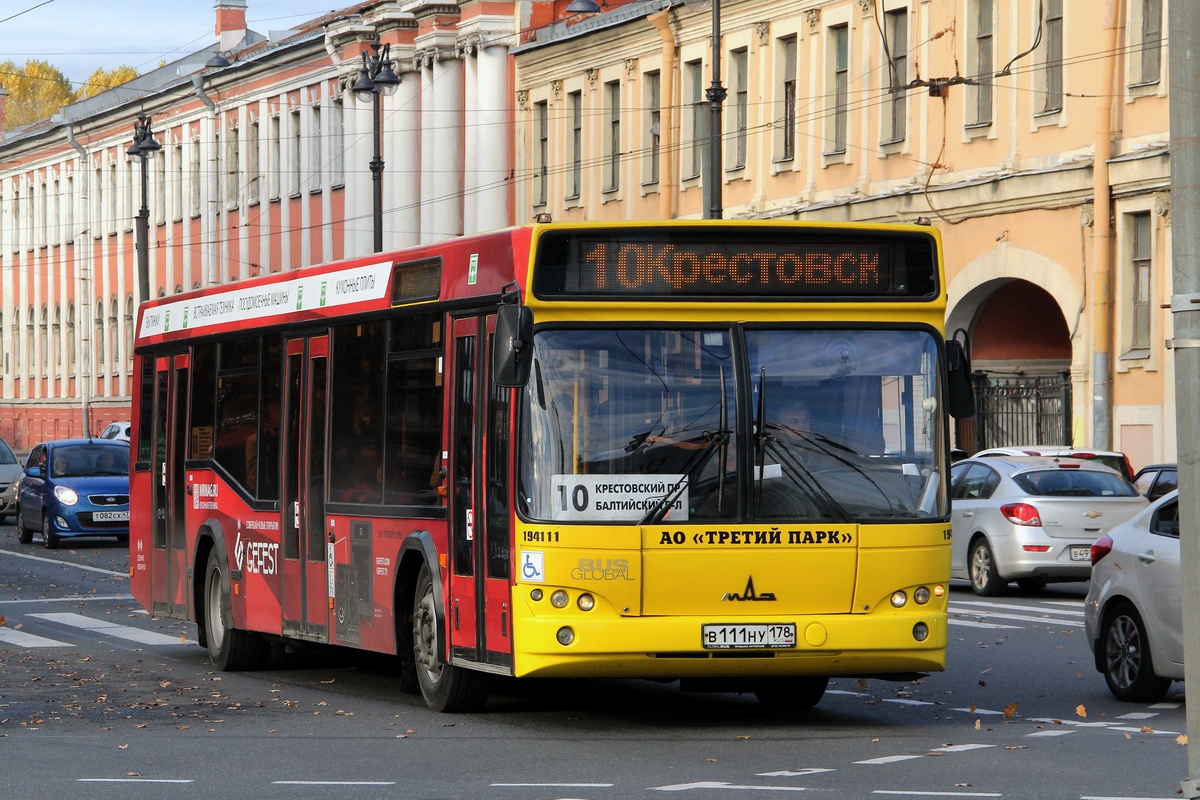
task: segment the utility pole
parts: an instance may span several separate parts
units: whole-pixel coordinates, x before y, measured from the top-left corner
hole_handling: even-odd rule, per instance
[[[1200,230],[1200,71],[1200,4],[1193,2],[1174,2],[1169,5],[1169,78],[1171,150],[1171,179],[1173,292],[1171,302],[1173,338],[1167,341],[1174,354],[1180,525],[1180,532],[1195,532],[1200,524],[1200,407],[1194,400],[1195,389],[1200,383],[1200,246],[1195,233]],[[1189,579],[1200,571],[1200,536],[1180,535],[1185,669],[1185,689],[1187,693],[1188,777],[1182,783],[1182,796],[1194,800],[1200,797],[1200,582]]]

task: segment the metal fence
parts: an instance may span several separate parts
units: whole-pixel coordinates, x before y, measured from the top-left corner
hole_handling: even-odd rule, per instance
[[[970,453],[993,447],[1041,444],[1046,445],[1072,445],[1072,405],[1070,372],[1064,371],[1056,375],[1028,376],[1000,376],[977,372],[972,375],[977,411],[974,419],[959,421],[956,431],[958,446]]]

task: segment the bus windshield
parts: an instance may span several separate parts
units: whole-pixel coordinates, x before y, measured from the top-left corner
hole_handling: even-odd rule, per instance
[[[946,513],[936,336],[925,330],[769,328],[747,326],[741,329],[549,329],[535,335],[533,372],[521,404],[518,494],[522,515],[531,520],[591,523],[728,520],[905,521],[934,519]]]

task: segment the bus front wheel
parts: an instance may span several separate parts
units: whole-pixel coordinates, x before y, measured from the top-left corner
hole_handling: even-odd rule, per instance
[[[228,580],[223,563],[214,548],[209,554],[207,563],[205,585],[204,617],[207,647],[212,665],[223,671],[236,671],[257,669],[263,665],[269,652],[267,643],[259,636],[250,632],[236,629],[233,625]]]
[[[829,677],[821,677],[805,676],[801,677],[769,679],[759,682],[754,689],[754,693],[760,704],[774,711],[789,712],[811,709],[819,703],[827,689]]]
[[[412,621],[412,641],[416,674],[422,696],[429,707],[437,712],[458,713],[476,710],[486,702],[488,691],[488,675],[444,663],[442,653],[443,647],[438,637],[437,614],[437,599],[429,566],[425,565],[421,570],[415,586]]]

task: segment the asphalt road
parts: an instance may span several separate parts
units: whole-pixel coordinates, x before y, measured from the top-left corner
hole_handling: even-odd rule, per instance
[[[17,544],[14,527],[0,529],[0,798],[393,798],[483,798],[489,800],[614,800],[676,796],[700,800],[805,795],[834,798],[1011,798],[1047,800],[1176,798],[1187,771],[1183,683],[1155,706],[1118,703],[1093,667],[1082,628],[1084,585],[1061,585],[986,601],[955,585],[948,671],[911,684],[839,678],[816,710],[797,716],[773,714],[749,695],[681,693],[677,685],[635,681],[547,681],[502,683],[484,713],[460,716],[432,714],[419,699],[399,692],[390,658],[328,650],[282,655],[270,670],[236,674],[213,671],[189,624],[152,619],[128,597],[126,549],[109,542],[89,542],[58,551]]]

